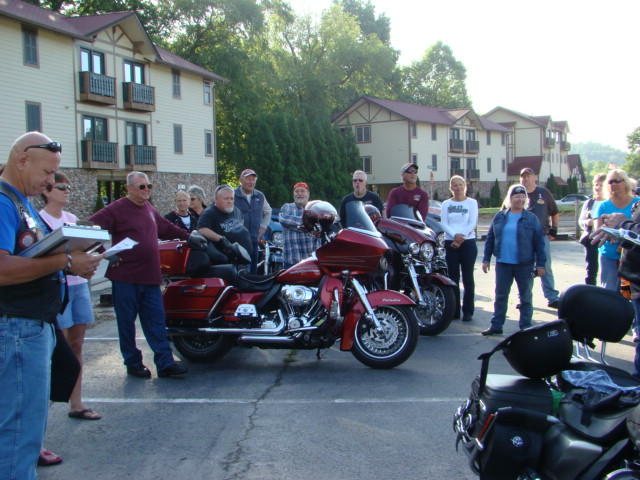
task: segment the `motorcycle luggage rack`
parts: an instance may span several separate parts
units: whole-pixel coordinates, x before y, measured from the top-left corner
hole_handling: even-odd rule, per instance
[[[605,365],[609,365],[606,359],[606,348],[607,342],[602,341],[599,354],[600,360],[592,358],[590,351],[590,345],[586,342],[575,341],[575,350],[574,357],[584,360],[587,360],[595,363],[599,363]],[[584,351],[584,357],[581,353],[582,348]]]

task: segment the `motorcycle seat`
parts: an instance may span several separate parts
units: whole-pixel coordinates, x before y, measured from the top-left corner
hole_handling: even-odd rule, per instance
[[[257,275],[251,274],[246,271],[240,271],[233,282],[231,282],[235,287],[243,291],[253,292],[268,291],[273,286],[275,278],[281,271],[274,272],[268,275]]]
[[[636,379],[632,374],[622,369],[609,365],[582,360],[573,358],[568,367],[564,370],[592,371],[599,370],[604,370],[615,384],[621,387],[636,387],[640,386],[640,380]],[[568,382],[559,374],[557,377],[558,384],[561,390],[565,392],[569,391],[575,387]]]

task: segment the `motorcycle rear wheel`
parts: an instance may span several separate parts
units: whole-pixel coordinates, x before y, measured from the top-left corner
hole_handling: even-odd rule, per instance
[[[377,332],[374,324],[363,315],[356,325],[354,336],[354,343],[351,350],[352,354],[362,363],[372,368],[379,369],[388,369],[393,368],[401,364],[409,358],[415,349],[419,338],[417,322],[414,315],[410,312],[408,307],[398,307],[382,306],[375,309],[376,315],[383,328],[383,333]]]
[[[421,286],[421,293],[426,303],[424,306],[417,305],[413,310],[419,325],[420,335],[433,336],[440,334],[447,329],[453,319],[455,308],[455,294],[453,285],[444,285],[432,283],[430,284]],[[415,300],[415,295],[409,295]]]
[[[224,335],[218,335],[213,334],[209,335],[180,336],[172,338],[176,348],[182,356],[195,363],[209,363],[218,360],[228,353],[235,343],[235,337]]]

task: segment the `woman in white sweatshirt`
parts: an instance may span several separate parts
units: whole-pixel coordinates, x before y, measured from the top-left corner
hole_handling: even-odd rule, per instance
[[[463,177],[455,175],[450,180],[450,189],[453,195],[451,199],[445,200],[442,205],[441,220],[445,235],[446,260],[448,267],[449,276],[458,286],[456,290],[456,310],[454,318],[460,318],[460,310],[462,310],[462,321],[471,321],[474,313],[474,305],[475,285],[473,271],[478,252],[476,241],[475,231],[478,219],[478,206],[477,201],[466,196],[466,183]],[[461,308],[460,282],[461,272],[464,291]]]

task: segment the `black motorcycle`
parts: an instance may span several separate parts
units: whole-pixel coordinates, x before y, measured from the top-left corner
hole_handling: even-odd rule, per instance
[[[604,362],[604,342],[619,342],[628,331],[634,316],[631,304],[617,292],[589,285],[576,285],[566,290],[560,297],[558,315],[561,319],[512,334],[491,351],[480,356],[482,363],[481,373],[473,382],[470,396],[454,415],[454,430],[457,434],[456,448],[461,447],[468,457],[471,470],[483,480],[603,480],[640,479],[640,458],[638,451],[640,408],[640,382],[624,370],[587,358],[572,356],[574,340],[588,352],[595,338],[603,343],[602,358]],[[496,351],[502,351],[509,363],[520,375],[488,374],[489,360]]]

